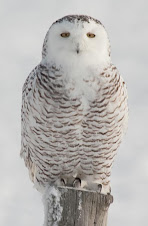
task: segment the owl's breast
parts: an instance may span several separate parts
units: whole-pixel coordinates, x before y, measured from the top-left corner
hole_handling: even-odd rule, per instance
[[[127,102],[126,93],[122,83],[117,83],[113,84],[106,79],[101,79],[98,77],[92,77],[81,80],[77,83],[72,80],[66,83],[60,77],[57,81],[54,77],[50,79],[50,83],[48,80],[38,80],[33,95],[31,102],[31,111],[29,115],[29,132],[33,143],[39,146],[40,148],[52,153],[54,155],[53,149],[56,149],[58,154],[58,158],[65,153],[69,157],[73,153],[77,152],[83,155],[83,151],[89,151],[93,149],[97,154],[101,150],[107,150],[116,146],[118,146],[126,129],[127,123]]]

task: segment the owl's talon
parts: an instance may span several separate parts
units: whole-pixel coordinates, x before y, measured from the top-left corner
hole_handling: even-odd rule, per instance
[[[106,194],[109,195],[111,194],[111,187],[109,187],[109,192]]]
[[[102,184],[98,184],[98,193],[101,193],[102,188]]]
[[[81,182],[80,178],[75,178],[74,182],[73,183],[73,187],[78,188],[82,187],[81,186]]]
[[[62,178],[61,179],[61,186],[66,186],[65,180]]]

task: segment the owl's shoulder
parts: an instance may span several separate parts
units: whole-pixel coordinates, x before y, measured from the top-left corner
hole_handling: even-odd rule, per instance
[[[39,66],[36,66],[31,72],[28,76],[27,79],[26,79],[22,89],[22,97],[27,96],[30,91],[31,91],[33,86],[33,82],[34,82],[36,77],[39,70]]]

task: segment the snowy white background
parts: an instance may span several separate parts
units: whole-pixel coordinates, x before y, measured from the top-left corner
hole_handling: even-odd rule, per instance
[[[147,65],[148,53],[148,0],[126,0],[122,1],[116,0],[104,0],[100,1],[96,0],[43,0],[0,0],[0,53],[1,57],[0,62],[1,71],[0,76],[0,154],[0,225],[5,226],[11,225],[20,226],[42,226],[44,217],[43,214],[43,208],[40,194],[34,189],[32,184],[29,179],[27,170],[19,156],[20,148],[20,119],[21,97],[21,90],[24,82],[30,71],[38,64],[41,59],[41,53],[42,45],[46,32],[51,24],[57,19],[68,14],[87,14],[99,19],[105,26],[108,32],[110,38],[112,49],[112,60],[123,76],[127,84],[129,97],[130,118],[129,123],[129,130],[119,150],[112,172],[112,192],[114,196],[114,202],[110,208],[108,226],[148,226],[148,216],[148,144],[148,69]]]

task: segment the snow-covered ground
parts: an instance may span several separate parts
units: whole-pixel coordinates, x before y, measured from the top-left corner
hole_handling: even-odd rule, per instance
[[[128,132],[119,150],[112,172],[112,192],[114,196],[114,202],[110,208],[108,226],[147,226],[148,182],[148,79],[147,68],[148,50],[147,46],[148,34],[148,16],[147,12],[148,4],[148,0],[127,0],[123,1],[115,0],[90,1],[86,0],[64,0],[60,1],[56,0],[46,0],[42,1],[28,0],[23,1],[17,0],[9,1],[1,0],[0,3],[1,26],[0,37],[1,72],[0,77],[0,139],[0,151],[1,155],[0,162],[0,225],[5,226],[11,225],[20,226],[42,226],[44,221],[43,208],[40,194],[34,189],[32,184],[29,179],[27,170],[19,156],[20,148],[20,122],[21,92],[22,86],[25,79],[34,66],[37,65],[41,58],[41,52],[43,40],[47,30],[53,21],[67,14],[87,14],[92,16],[101,20],[109,34],[112,48],[112,60],[123,76],[127,84],[129,97],[129,107],[130,111],[129,126]]]

